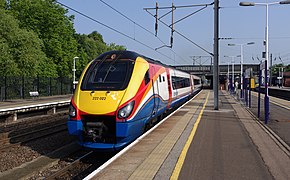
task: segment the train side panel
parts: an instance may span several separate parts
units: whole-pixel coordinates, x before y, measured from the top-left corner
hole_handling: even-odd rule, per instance
[[[181,103],[182,103],[188,99],[191,93],[190,75],[188,73],[181,71],[173,69],[170,69],[170,76],[172,84],[171,86],[172,90],[172,101],[170,106],[172,107],[176,106]]]
[[[201,78],[197,76],[192,74],[193,75],[189,75],[191,76],[192,86],[193,87],[192,90],[192,95],[194,95],[199,91],[202,89],[202,85]]]

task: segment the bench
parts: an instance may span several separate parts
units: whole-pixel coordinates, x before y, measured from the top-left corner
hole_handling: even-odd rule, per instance
[[[38,97],[39,96],[39,92],[37,91],[32,91],[30,92],[29,93],[30,97]]]

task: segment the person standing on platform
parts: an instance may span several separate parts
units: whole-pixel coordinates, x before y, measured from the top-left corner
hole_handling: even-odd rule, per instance
[[[238,86],[239,84],[236,80],[235,85],[235,92],[237,95]]]

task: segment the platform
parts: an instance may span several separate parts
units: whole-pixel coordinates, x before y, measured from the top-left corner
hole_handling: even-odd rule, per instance
[[[213,92],[209,90],[203,90],[196,98],[190,101],[175,113],[150,132],[138,139],[135,144],[123,150],[109,162],[98,169],[85,179],[290,179],[290,165],[289,152],[281,147],[277,141],[265,129],[242,105],[225,91],[220,91],[219,100],[219,110],[214,110]]]
[[[39,97],[31,99],[19,99],[7,101],[1,101],[0,104],[0,124],[5,125],[16,122],[21,118],[27,117],[28,113],[31,117],[33,113],[40,112],[47,115],[52,115],[60,111],[66,110],[67,111],[68,106],[69,106],[72,95],[63,95],[61,96],[55,96]]]
[[[68,101],[69,102],[71,100],[72,94],[68,94],[68,95],[49,96],[41,97],[36,97],[32,99],[19,99],[3,101],[0,101],[0,110],[8,109],[13,108],[19,108],[25,106],[31,106],[36,105],[49,103],[58,102]]]

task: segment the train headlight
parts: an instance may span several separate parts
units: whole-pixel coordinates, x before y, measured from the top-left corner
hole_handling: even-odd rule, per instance
[[[134,104],[135,102],[133,101],[129,103],[118,111],[118,117],[119,119],[123,119],[129,117],[132,112],[133,108],[134,108]]]
[[[76,108],[71,104],[69,107],[69,116],[74,117],[76,117]]]

